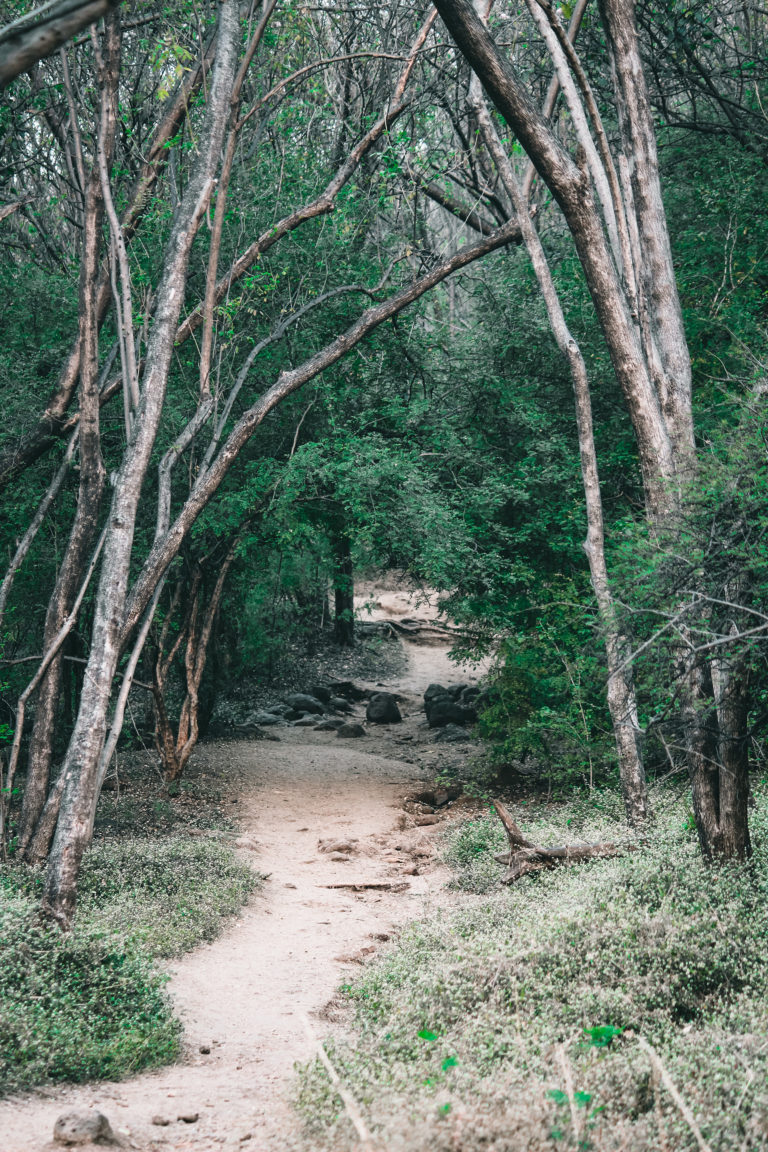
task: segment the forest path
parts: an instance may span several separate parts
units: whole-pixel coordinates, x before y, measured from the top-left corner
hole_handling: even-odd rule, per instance
[[[0,1102],[0,1149],[4,1152],[39,1152],[61,1146],[50,1143],[54,1121],[63,1111],[103,1111],[130,1148],[163,1152],[241,1147],[258,1152],[288,1148],[298,1125],[289,1100],[294,1063],[312,1058],[313,1048],[305,1023],[307,1016],[318,1037],[328,1030],[336,988],[394,927],[421,914],[443,888],[444,876],[431,860],[437,826],[417,827],[404,819],[402,800],[430,776],[431,740],[426,731],[420,696],[430,680],[456,681],[458,669],[447,658],[447,646],[407,644],[408,667],[392,688],[406,695],[403,724],[379,729],[371,725],[367,737],[350,741],[305,729],[280,729],[280,743],[264,741],[205,745],[196,753],[234,770],[244,780],[239,810],[242,833],[255,843],[248,860],[268,877],[263,888],[222,935],[173,964],[170,991],[185,1026],[183,1062],[124,1082],[70,1087]],[[351,842],[353,852],[321,852],[319,839]],[[392,884],[394,888],[355,890],[328,885],[363,883]]]

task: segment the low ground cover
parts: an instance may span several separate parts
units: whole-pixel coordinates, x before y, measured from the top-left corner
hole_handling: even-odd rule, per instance
[[[166,978],[155,961],[178,954],[216,936],[224,920],[243,904],[258,882],[258,875],[238,859],[232,849],[217,838],[177,836],[154,840],[132,837],[98,842],[87,855],[83,870],[76,927],[69,936],[41,923],[38,915],[41,874],[12,864],[0,867],[0,1092],[6,1093],[52,1082],[119,1078],[174,1060],[180,1051],[181,1026],[164,989]]]
[[[503,831],[490,814],[457,826],[446,838],[444,856],[453,865],[457,907],[414,923],[343,992],[355,1011],[351,1040],[327,1045],[333,1061],[388,1149],[514,1152],[575,1148],[673,1151],[706,1146],[713,1151],[768,1148],[768,796],[759,793],[752,817],[756,853],[748,866],[706,867],[701,860],[688,812],[680,801],[660,790],[655,796],[656,824],[646,841],[617,859],[598,860],[525,878],[512,888],[499,888],[492,853],[504,848]],[[541,844],[628,838],[613,799],[597,796],[593,802],[515,810],[525,831]],[[298,1097],[314,1144],[342,1149],[354,1142],[348,1120],[323,1071],[315,1063],[303,1071]],[[687,1120],[663,1080],[662,1067],[691,1113]]]

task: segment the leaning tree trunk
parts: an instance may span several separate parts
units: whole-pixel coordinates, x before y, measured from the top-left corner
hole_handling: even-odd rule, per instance
[[[91,651],[86,671],[79,713],[62,769],[63,784],[61,806],[46,875],[44,905],[49,915],[63,926],[69,926],[75,911],[77,881],[82,857],[91,835],[100,786],[100,765],[106,734],[111,689],[121,650],[121,637],[138,505],[162,415],[175,334],[184,297],[190,249],[211,195],[226,124],[236,60],[239,24],[236,0],[224,0],[219,15],[218,49],[210,85],[205,126],[186,189],[175,218],[166,251],[163,276],[157,290],[154,322],[147,348],[140,403],[131,437],[116,481],[95,608]]]
[[[515,210],[545,305],[554,338],[569,367],[574,393],[581,465],[588,527],[585,548],[605,642],[608,675],[607,701],[614,732],[626,815],[630,825],[642,825],[648,818],[647,786],[641,748],[637,707],[631,664],[628,659],[632,647],[620,627],[610,587],[606,562],[604,522],[597,456],[595,445],[589,380],[581,349],[569,330],[543,247],[529,214],[528,203],[490,117],[479,85],[474,77],[470,85],[470,102],[477,118],[483,140],[496,165],[503,185]]]
[[[98,353],[98,302],[101,236],[104,214],[104,203],[98,159],[94,158],[86,192],[83,251],[80,285],[80,327],[78,341],[80,349],[80,395],[79,448],[80,480],[76,512],[68,543],[47,611],[42,650],[47,651],[71,610],[86,569],[97,530],[105,473],[101,452]],[[63,646],[52,662],[39,688],[28,759],[28,766],[20,819],[18,854],[25,854],[46,801],[63,673],[64,650]],[[104,67],[100,121],[97,137],[109,168],[114,149],[120,57],[119,17],[112,12],[105,18]]]

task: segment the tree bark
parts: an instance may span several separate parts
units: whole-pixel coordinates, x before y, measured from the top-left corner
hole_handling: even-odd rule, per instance
[[[575,244],[616,375],[624,395],[635,432],[649,516],[654,523],[666,522],[679,508],[678,478],[674,447],[652,375],[644,355],[640,334],[631,312],[592,193],[588,174],[573,160],[537,110],[511,63],[503,56],[469,0],[436,0],[436,6],[457,44],[505,120],[509,124],[563,212]],[[658,226],[666,229],[663,213]]]
[[[574,394],[581,466],[588,526],[585,548],[605,642],[608,675],[607,701],[614,731],[626,815],[630,825],[641,825],[647,820],[649,812],[632,667],[628,660],[631,649],[629,641],[620,628],[610,587],[605,554],[605,532],[597,456],[595,445],[589,380],[581,349],[569,330],[543,247],[529,214],[528,205],[509,159],[495,130],[478,83],[474,77],[470,85],[470,103],[475,113],[483,140],[497,167],[502,182],[515,209],[522,234],[543,298],[554,338],[569,367]]]
[[[235,68],[239,27],[237,0],[225,0],[220,9],[217,56],[212,75],[205,124],[197,155],[169,238],[146,357],[140,401],[132,436],[116,481],[95,608],[92,641],[78,717],[64,761],[62,802],[45,881],[44,908],[53,919],[66,928],[71,922],[75,910],[77,882],[82,856],[90,840],[98,797],[100,756],[104,745],[111,688],[122,646],[123,606],[126,598],[138,503],[160,423],[178,318],[183,302],[190,249],[211,194],[224,135]]]
[[[95,158],[86,189],[83,252],[80,287],[80,327],[78,341],[81,352],[79,368],[80,386],[80,417],[78,433],[80,477],[77,507],[69,539],[46,615],[43,650],[47,650],[70,612],[97,532],[105,475],[101,451],[98,352],[98,303],[101,236],[105,208],[99,163]],[[61,689],[64,653],[62,649],[52,662],[40,686],[29,751],[27,775],[20,819],[18,853],[24,855],[44,806],[47,793]],[[101,110],[97,135],[104,162],[108,169],[113,155],[117,115],[117,91],[120,69],[120,31],[118,14],[110,11],[105,21]]]
[[[167,144],[178,131],[188,111],[190,101],[201,86],[215,53],[215,36],[206,46],[198,63],[182,80],[158,126],[141,168],[128,197],[128,203],[121,217],[121,224],[126,245],[135,233],[146,209],[151,203],[151,192],[171,154]],[[79,332],[60,373],[56,388],[37,424],[24,435],[19,442],[0,452],[0,493],[32,465],[71,427],[71,419],[67,415],[77,387],[81,355]],[[108,268],[102,265],[99,278],[96,309],[100,327],[109,311],[111,296]]]

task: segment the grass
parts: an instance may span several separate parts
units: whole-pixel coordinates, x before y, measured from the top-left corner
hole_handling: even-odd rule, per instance
[[[179,954],[216,935],[224,919],[237,911],[257,884],[258,876],[238,859],[230,848],[212,839],[171,837],[163,840],[129,839],[96,843],[84,860],[76,927],[68,937],[38,922],[37,898],[42,880],[38,871],[7,865],[0,871],[0,1091],[6,1093],[53,1082],[119,1078],[174,1060],[179,1053],[181,1028],[164,989],[166,979],[154,961]]]
[[[531,1152],[572,1149],[678,1152],[697,1147],[696,1139],[636,1037],[651,1043],[693,1113],[712,1152],[768,1148],[768,797],[760,794],[752,818],[755,853],[749,866],[704,867],[684,807],[661,793],[655,797],[657,820],[648,843],[623,856],[527,877],[510,889],[497,887],[500,870],[490,855],[504,843],[496,820],[486,817],[466,822],[450,834],[443,849],[454,870],[455,908],[416,922],[344,992],[354,1012],[353,1041],[328,1044],[334,1062],[388,1150]],[[595,803],[516,812],[534,842],[628,839],[612,797]],[[298,1094],[313,1148],[347,1149],[355,1143],[342,1108],[319,1065],[304,1069]]]

